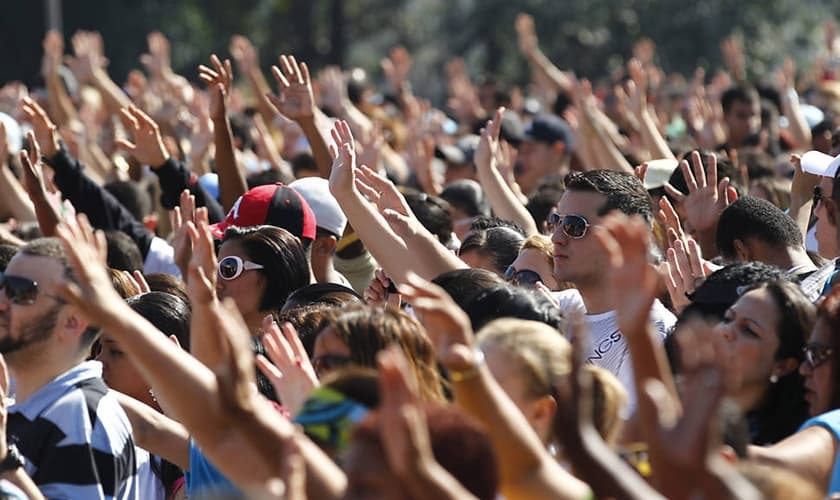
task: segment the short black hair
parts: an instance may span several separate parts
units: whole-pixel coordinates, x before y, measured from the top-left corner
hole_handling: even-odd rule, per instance
[[[152,199],[148,192],[143,189],[138,183],[129,181],[113,181],[102,186],[127,209],[137,221],[141,221],[152,212]]]
[[[293,173],[296,178],[301,178],[302,171],[313,172],[318,172],[318,167],[314,157],[309,153],[303,152],[297,154],[290,159],[290,163]]]
[[[168,293],[151,291],[150,292],[125,298],[126,303],[136,312],[142,316],[168,337],[174,335],[183,349],[190,351],[190,332],[191,310],[188,304],[179,297]]]
[[[132,238],[122,231],[114,230],[105,232],[107,247],[107,266],[113,269],[129,271],[142,270],[144,262],[139,248]]]
[[[284,310],[311,305],[320,304],[337,307],[341,307],[348,304],[360,304],[364,302],[363,297],[357,292],[351,288],[337,283],[315,283],[306,285],[292,292],[288,297],[286,302],[283,307]]]
[[[300,240],[288,231],[279,227],[263,225],[253,227],[241,228],[234,226],[227,228],[222,243],[235,240],[244,251],[248,259],[264,267],[258,271],[266,277],[266,287],[260,309],[262,311],[276,311],[280,310],[292,292],[308,284],[310,280],[310,272],[305,250]]]
[[[462,310],[477,295],[485,290],[504,283],[501,277],[497,274],[484,269],[465,268],[448,271],[441,274],[431,281],[445,290]]]
[[[505,227],[514,230],[524,237],[523,238],[527,236],[523,228],[518,224],[512,221],[494,216],[478,216],[470,225],[469,231],[475,231],[484,230],[496,227]]]
[[[803,246],[803,240],[801,232],[794,221],[779,208],[768,201],[750,196],[740,198],[734,202],[721,213],[716,232],[716,242],[721,255],[727,260],[735,260],[736,252],[734,243],[736,239],[744,241],[750,238],[754,238],[775,248],[798,247]]]
[[[533,218],[538,228],[542,228],[544,223],[554,207],[555,207],[562,197],[564,190],[562,186],[549,185],[545,185],[540,187],[529,197],[526,208]]]
[[[178,277],[168,273],[152,273],[143,275],[151,291],[156,292],[161,292],[177,296],[184,301],[191,310],[191,303],[187,291],[186,283]]]
[[[506,227],[495,227],[490,229],[469,232],[460,246],[459,255],[471,251],[477,251],[480,255],[490,257],[496,271],[503,274],[509,265],[515,261],[525,238],[513,229]]]
[[[560,331],[563,327],[563,317],[557,305],[540,293],[506,284],[500,284],[479,293],[466,305],[465,309],[470,319],[473,330],[477,331],[492,320],[507,317],[542,322]]]
[[[268,169],[262,171],[249,174],[246,179],[249,190],[259,186],[280,183],[289,184],[295,179],[278,169]]]
[[[634,175],[629,173],[610,170],[591,170],[583,172],[572,172],[565,177],[565,189],[572,191],[595,192],[603,195],[607,198],[605,203],[598,212],[598,215],[605,215],[613,210],[617,210],[627,215],[641,215],[650,225],[653,215],[650,197],[639,179]]]
[[[463,212],[466,216],[471,217],[482,215],[488,215],[489,211],[489,206],[487,202],[483,191],[481,185],[474,181],[469,179],[462,179],[452,182],[446,185],[440,195],[441,198],[447,202],[453,207]]]
[[[0,244],[0,272],[5,272],[6,267],[11,259],[20,249],[16,246],[8,244]]]
[[[418,192],[409,192],[404,194],[406,202],[414,214],[423,226],[430,232],[437,237],[440,242],[444,245],[448,245],[452,237],[453,224],[449,211],[448,203],[442,198],[424,193]]]
[[[754,87],[746,86],[733,86],[726,90],[721,96],[721,105],[724,114],[728,113],[732,106],[736,102],[740,102],[752,104],[759,102],[759,95],[757,91]]]

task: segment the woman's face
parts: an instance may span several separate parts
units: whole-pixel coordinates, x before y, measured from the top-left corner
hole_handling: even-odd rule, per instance
[[[492,345],[482,346],[487,365],[492,374],[504,391],[526,418],[533,429],[546,444],[550,438],[552,420],[557,406],[546,403],[549,396],[541,398],[532,397],[533,389],[528,387],[529,380],[525,372],[525,367],[519,360],[512,360],[510,355],[501,348]]]
[[[544,253],[537,249],[533,248],[528,248],[521,251],[518,256],[512,264],[516,271],[525,270],[530,270],[539,274],[541,278],[542,283],[553,291],[558,289],[557,280],[553,277],[553,260],[549,260]]]
[[[325,374],[351,362],[351,352],[349,348],[342,338],[338,336],[335,330],[332,326],[328,326],[321,331],[316,338],[314,346],[312,363],[319,378],[322,378]]]
[[[776,328],[779,323],[779,313],[771,296],[766,289],[757,289],[744,294],[725,314],[724,319],[715,330],[723,339],[730,359],[727,365],[740,371],[741,388],[733,395],[745,410],[750,410],[759,402],[770,383],[769,379],[776,369],[775,355],[779,347],[779,336]],[[775,373],[778,377],[784,374]]]
[[[259,313],[266,287],[266,278],[260,270],[243,270],[240,275],[231,280],[226,280],[217,275],[217,290],[220,298],[232,297],[246,321]],[[218,256],[219,261],[229,256],[238,256],[244,261],[251,261],[238,241],[230,240],[222,244]]]
[[[800,364],[800,373],[805,379],[805,399],[809,406],[809,412],[811,416],[822,414],[832,409],[832,402],[834,390],[833,360],[830,358],[836,353],[831,353],[821,362],[817,362],[817,367],[813,366],[807,359]],[[809,348],[819,351],[823,351],[833,345],[831,328],[823,318],[818,318],[808,343]]]
[[[116,340],[104,332],[101,338],[101,349],[96,358],[103,366],[103,379],[109,388],[123,393],[141,401],[147,402],[150,398],[149,387],[125,354]]]

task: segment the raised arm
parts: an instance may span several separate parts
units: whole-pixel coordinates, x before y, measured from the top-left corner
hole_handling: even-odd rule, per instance
[[[495,113],[493,119],[482,129],[479,144],[475,152],[474,158],[479,180],[484,189],[494,213],[501,218],[514,221],[522,227],[528,236],[540,233],[533,218],[508,185],[497,167],[497,158],[500,146],[499,136],[504,108],[499,108]]]
[[[573,82],[569,76],[554,65],[545,55],[540,48],[534,25],[533,17],[527,14],[521,13],[517,16],[515,23],[520,50],[528,60],[534,70],[538,71],[545,79],[553,84],[558,92],[570,92]]]
[[[228,102],[232,83],[232,73],[230,61],[226,59],[223,63],[214,53],[211,57],[212,69],[203,65],[199,66],[199,77],[207,84],[210,95],[210,114],[214,127],[215,159],[219,182],[220,199],[224,210],[231,210],[237,199],[246,192],[248,188],[245,178],[237,164],[231,126],[227,113]]]
[[[67,62],[81,81],[89,83],[99,90],[103,98],[106,109],[113,115],[118,114],[120,110],[131,105],[131,100],[111,78],[106,70],[107,60],[104,55],[104,49],[101,34],[94,32],[77,31],[71,39],[75,57],[66,58]]]
[[[793,60],[789,57],[784,60],[783,68],[777,71],[776,77],[781,105],[781,111],[788,121],[788,130],[792,139],[794,140],[794,151],[805,151],[811,148],[812,140],[811,131],[801,110],[799,99],[796,89],[796,69]]]
[[[449,372],[455,403],[483,423],[496,450],[501,476],[500,493],[507,498],[562,498],[575,499],[586,498],[588,487],[568,473],[553,459],[527,421],[494,378],[483,360],[483,354],[476,350],[470,323],[466,315],[441,288],[414,275],[410,275],[407,285],[400,286],[400,290],[420,316],[434,344],[439,361]]]
[[[637,59],[631,59],[628,63],[627,67],[632,83],[628,83],[631,107],[639,122],[642,141],[644,146],[651,154],[651,159],[676,159],[667,142],[660,132],[656,122],[655,114],[651,113],[650,106],[647,99],[648,85],[648,78],[642,65]]]
[[[276,116],[276,110],[267,97],[271,92],[269,84],[260,68],[259,56],[257,50],[250,41],[249,39],[241,35],[234,35],[231,39],[229,50],[234,60],[237,64],[239,73],[245,76],[248,80],[252,88],[252,91],[257,101],[257,108],[265,123],[271,124]]]
[[[445,271],[466,266],[433,237],[416,220],[402,197],[392,184],[371,170],[357,167],[355,155],[355,143],[347,123],[340,120],[333,130],[333,138],[338,147],[333,153],[335,158],[330,179],[330,190],[347,216],[349,222],[379,264],[396,283],[404,282],[409,271],[413,271],[430,279]],[[400,234],[393,229],[394,224],[407,229]],[[379,206],[383,207],[380,214]]]
[[[178,422],[167,417],[153,408],[127,395],[113,391],[131,423],[134,440],[137,446],[165,459],[186,471],[190,471],[189,454],[189,434],[185,427]]]
[[[321,132],[320,122],[322,113],[316,107],[311,84],[310,74],[307,64],[303,62],[299,64],[293,56],[281,55],[279,60],[282,70],[276,66],[272,66],[271,70],[279,89],[279,95],[271,94],[267,97],[279,113],[291,120],[295,121],[302,129],[309,143],[320,174],[323,178],[329,178],[332,162],[326,139]]]
[[[32,203],[27,196],[27,193],[19,180],[15,177],[8,164],[9,154],[9,150],[5,126],[1,121],[0,123],[0,203],[16,220],[26,222],[36,220],[36,213]]]
[[[63,57],[64,49],[64,42],[62,36],[58,31],[49,30],[42,43],[44,54],[42,60],[42,74],[46,84],[49,109],[57,124],[62,127],[68,126],[72,120],[77,117],[77,112],[69,95],[60,77],[59,72]]]

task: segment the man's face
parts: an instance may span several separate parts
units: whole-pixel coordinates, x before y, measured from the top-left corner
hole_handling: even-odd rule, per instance
[[[557,281],[570,281],[579,286],[591,285],[600,283],[605,274],[606,264],[606,257],[593,236],[594,225],[599,224],[601,218],[598,214],[599,209],[606,203],[606,196],[598,193],[582,191],[566,190],[557,206],[557,213],[561,215],[580,215],[590,224],[582,238],[574,238],[567,236],[560,223],[555,227],[552,237],[554,260],[553,274]]]
[[[736,100],[725,115],[724,119],[728,132],[727,142],[732,146],[740,146],[751,136],[757,134],[760,128],[760,106],[758,102],[751,102]]]
[[[519,147],[517,159],[518,166],[515,177],[518,184],[526,195],[531,191],[536,188],[540,179],[549,173],[558,172],[561,165],[561,155],[558,151],[558,146],[536,141],[523,141]]]
[[[16,304],[10,301],[5,291],[0,292],[0,352],[6,356],[10,363],[14,363],[15,359],[42,347],[52,336],[59,319],[63,303],[56,299],[56,286],[63,278],[63,268],[60,262],[54,258],[27,255],[19,253],[11,260],[6,269],[5,276],[22,278],[37,283],[37,293],[32,304]]]

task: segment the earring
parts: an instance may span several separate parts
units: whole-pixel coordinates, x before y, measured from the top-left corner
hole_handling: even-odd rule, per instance
[[[771,375],[769,379],[770,383],[773,384],[777,383],[779,379],[779,376],[775,373]]]

